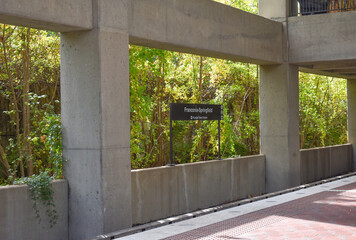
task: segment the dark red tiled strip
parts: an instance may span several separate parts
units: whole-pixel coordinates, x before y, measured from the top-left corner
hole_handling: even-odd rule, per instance
[[[323,192],[275,206],[234,218],[223,221],[190,231],[167,238],[165,240],[193,240],[200,239],[204,240],[213,239],[219,239],[223,240],[232,239],[321,239],[356,239],[356,183],[352,183],[332,190]]]

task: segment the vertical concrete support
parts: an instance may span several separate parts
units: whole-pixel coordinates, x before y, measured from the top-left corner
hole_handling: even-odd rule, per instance
[[[261,153],[266,155],[266,188],[267,192],[273,192],[295,186],[300,184],[300,158],[299,135],[299,100],[298,67],[288,64],[268,66],[261,66],[260,73],[260,115],[261,137]]]
[[[101,234],[131,227],[132,218],[131,205],[130,125],[129,90],[129,62],[127,20],[127,0],[93,0],[94,14],[94,29],[90,31],[69,33],[62,33],[61,38],[61,89],[64,156],[67,160],[65,168],[65,173],[69,186],[69,239],[73,240],[88,239]]]
[[[347,102],[348,110],[347,108],[348,114],[347,112],[348,120],[347,118],[348,136],[348,142],[352,143],[353,157],[352,166],[354,171],[356,171],[356,147],[355,149],[356,143],[356,80],[347,80]]]
[[[283,37],[283,56],[285,63],[277,66],[261,66],[260,73],[260,110],[261,140],[261,153],[266,154],[266,188],[267,192],[272,192],[295,186],[301,184],[300,171],[300,157],[299,134],[299,90],[298,67],[288,64],[288,20],[291,10],[290,0],[259,0],[259,14],[265,17],[277,20],[283,23],[284,36]]]
[[[259,0],[258,7],[259,5],[259,15],[263,16],[267,18],[274,19],[282,18],[286,18],[290,16],[291,7],[291,0]]]

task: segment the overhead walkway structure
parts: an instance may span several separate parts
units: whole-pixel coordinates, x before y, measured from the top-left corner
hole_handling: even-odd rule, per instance
[[[252,63],[260,65],[260,92],[261,154],[264,158],[264,192],[274,192],[302,184],[299,138],[298,71],[305,71],[346,78],[348,82],[348,137],[352,149],[356,143],[356,32],[356,12],[344,12],[292,17],[292,6],[297,2],[286,0],[259,0],[259,16],[208,0],[38,0],[0,0],[0,22],[61,32],[61,98],[64,156],[67,160],[65,174],[68,185],[68,227],[69,239],[86,239],[105,233],[131,227],[133,223],[133,212],[140,207],[133,202],[132,183],[141,177],[132,179],[130,157],[129,44],[134,44]],[[356,170],[355,150],[348,171]],[[223,169],[234,161],[222,161]],[[242,172],[248,168],[241,163]],[[235,192],[231,190],[228,195],[234,196]],[[233,177],[238,172],[229,171]],[[167,176],[168,169],[161,176]]]

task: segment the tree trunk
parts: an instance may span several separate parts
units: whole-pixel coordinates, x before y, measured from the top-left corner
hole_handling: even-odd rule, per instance
[[[27,172],[28,176],[33,175],[33,166],[32,155],[31,142],[29,141],[30,133],[30,104],[29,100],[30,78],[30,47],[29,49],[30,41],[30,29],[29,27],[24,35],[25,48],[23,54],[23,84],[24,82],[23,89],[23,130],[23,140],[25,156],[26,161],[27,165]]]
[[[203,81],[203,58],[201,55],[200,58],[199,70],[198,87],[198,91],[197,95],[198,103],[201,104],[202,102]],[[197,148],[198,153],[198,157],[200,161],[202,161],[207,160],[207,156],[204,155],[204,133],[203,131],[200,140],[198,144],[198,150]],[[200,121],[198,121],[198,130],[199,132],[202,128],[202,122]]]
[[[4,58],[9,82],[10,84],[11,94],[12,98],[10,98],[12,102],[12,106],[14,107],[15,113],[15,117],[16,137],[19,153],[19,155],[18,164],[20,165],[20,169],[21,177],[25,176],[24,170],[23,159],[23,154],[21,145],[20,132],[20,120],[18,104],[17,96],[15,90],[14,81],[10,70],[9,63],[10,60],[7,54],[7,47],[6,40],[5,36],[6,36],[5,26],[4,24],[3,32],[3,36],[2,41]],[[9,36],[6,37],[9,38]]]
[[[0,163],[3,165],[4,169],[2,176],[6,178],[9,176],[10,172],[10,167],[3,148],[0,144]]]
[[[164,59],[161,59],[161,70],[160,68],[161,75],[158,79],[157,84],[157,89],[156,93],[157,101],[157,132],[156,137],[158,144],[157,164],[156,165],[160,166],[165,164],[164,155],[164,150],[163,131],[164,133],[163,124],[163,108],[162,104],[164,92],[164,78],[165,66]]]

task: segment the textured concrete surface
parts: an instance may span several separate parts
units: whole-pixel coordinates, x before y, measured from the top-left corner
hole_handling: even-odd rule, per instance
[[[117,31],[97,29],[89,32],[62,34],[61,43],[61,68],[62,116],[64,155],[67,160],[65,175],[69,182],[69,219],[71,239],[85,239],[103,233],[131,226],[130,152],[129,93],[128,60],[128,34]]]
[[[309,183],[350,172],[352,171],[352,144],[346,144],[345,145],[333,146],[320,148],[306,149],[301,150],[301,184]]]
[[[61,32],[83,30],[92,28],[92,0],[31,0],[33,1],[25,0],[0,0],[0,22],[8,24],[24,26]]]
[[[345,173],[351,172],[352,170],[352,149],[350,145],[342,145],[340,146],[330,146],[330,177],[339,175]]]
[[[75,31],[92,29],[99,23],[102,27],[106,27],[125,30],[129,29],[130,43],[141,45],[209,56],[259,64],[281,63],[282,57],[282,25],[274,21],[211,1],[203,0],[168,0],[164,1],[154,0],[103,0],[99,1],[85,0],[39,0],[35,1],[19,0],[0,0],[0,21],[4,23],[27,26],[61,32]],[[105,13],[95,16],[96,10]]]
[[[355,60],[356,56],[356,50],[354,46],[356,45],[356,13],[355,11],[314,15],[299,17],[288,18],[289,53],[289,59],[291,63],[302,63],[323,62],[339,60]]]
[[[295,191],[220,211],[199,217],[183,221],[117,239],[127,240],[136,239],[134,240],[148,239],[152,240],[161,239],[264,239],[355,239],[356,235],[356,176],[349,177],[319,185]]]
[[[324,75],[349,79],[356,79],[356,51],[354,47],[356,43],[356,12],[354,11],[314,15],[299,17],[292,17],[288,19],[289,60],[291,64],[299,64],[301,71]]]
[[[233,159],[217,160],[188,164],[177,165],[173,167],[162,167],[149,169],[137,170],[132,170],[132,202],[133,224],[144,223],[159,219],[190,212],[200,209],[226,203],[251,196],[257,196],[265,192],[265,159],[263,155],[244,157]]]
[[[272,19],[276,19],[280,20],[285,19],[290,16],[289,11],[289,7],[290,1],[282,0],[260,0],[258,1],[259,15]]]
[[[65,174],[69,184],[69,239],[77,240],[90,238],[100,234],[124,228],[131,227],[131,199],[130,126],[129,87],[129,54],[128,50],[129,38],[127,30],[127,15],[108,10],[110,6],[127,9],[127,1],[106,0],[94,2],[94,29],[90,31],[67,33],[61,33],[61,96],[64,155],[67,160]]]
[[[303,184],[312,182],[324,179],[330,176],[330,152],[328,148],[317,148],[313,149],[301,149],[301,183]]]
[[[54,194],[54,202],[58,217],[57,223],[50,229],[49,219],[45,212],[46,208],[39,202],[38,207],[40,212],[41,222],[40,224],[35,217],[35,213],[33,207],[33,203],[27,185],[0,186],[0,239],[13,240],[17,240],[21,239],[32,240],[44,239],[49,240],[68,240],[68,194],[67,181],[63,180],[58,180],[53,182],[52,187]]]
[[[274,21],[211,1],[203,0],[168,0],[164,1],[150,0],[132,0],[130,3],[129,25],[130,43],[147,46],[191,53],[220,58],[224,58],[239,61],[261,64],[282,63],[282,24]]]
[[[277,65],[262,65],[260,68],[260,96],[259,100],[260,104],[260,152],[266,156],[266,192],[272,192],[300,185],[300,160],[299,137],[299,90],[298,67],[288,63],[288,50],[289,46],[288,31],[289,1],[283,0],[275,0],[271,1],[259,0],[259,14],[279,21],[283,27],[283,39],[282,43],[283,53],[283,64]]]
[[[260,125],[261,153],[266,155],[266,192],[272,192],[296,186],[300,184],[300,160],[299,137],[299,99],[298,76],[298,70],[296,66],[285,64],[275,66],[261,66],[260,73]]]

